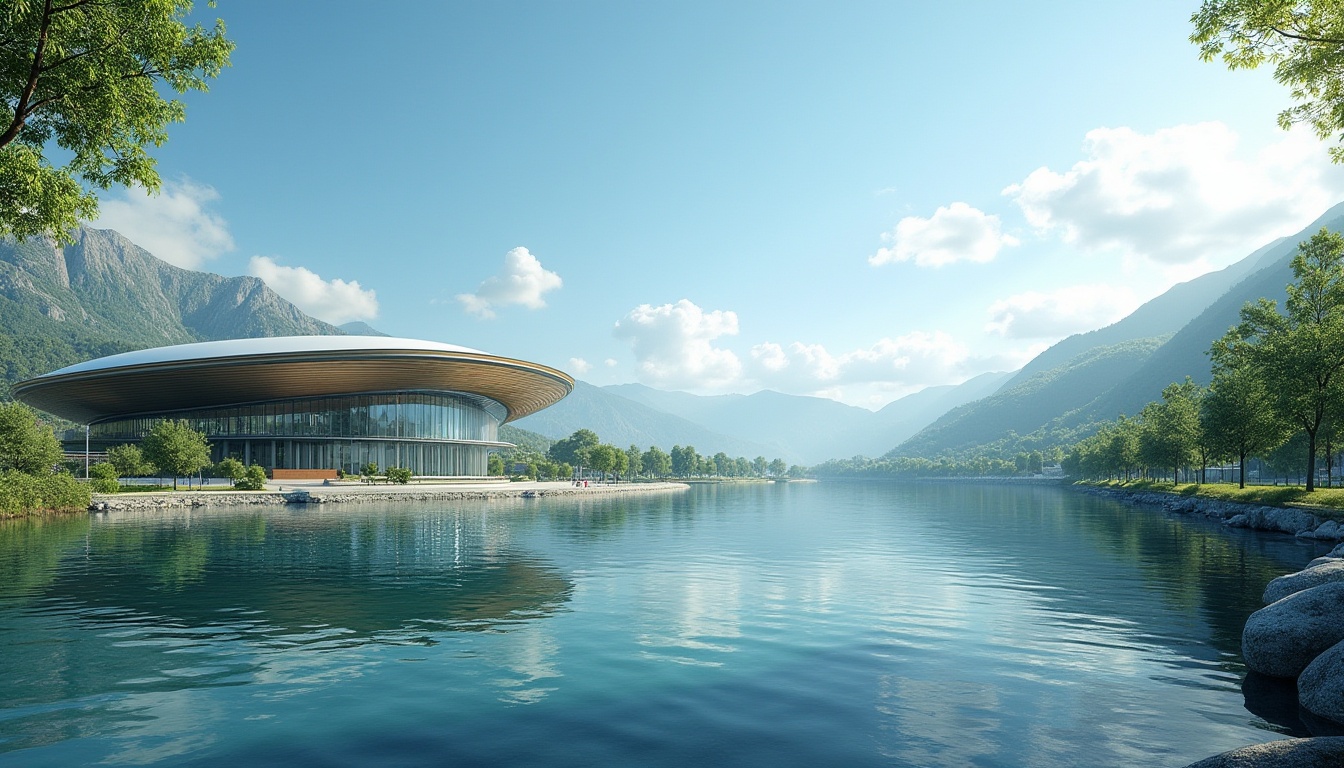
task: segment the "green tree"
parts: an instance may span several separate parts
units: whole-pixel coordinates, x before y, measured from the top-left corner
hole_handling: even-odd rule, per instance
[[[780,458],[774,458],[769,465],[769,470],[770,474],[776,477],[782,477],[785,475],[787,468],[786,463]]]
[[[1342,388],[1344,364],[1344,237],[1324,229],[1302,244],[1292,262],[1295,281],[1287,286],[1286,314],[1279,313],[1276,301],[1265,299],[1243,306],[1237,333],[1248,343],[1254,363],[1273,397],[1280,418],[1307,432],[1306,488],[1313,491],[1319,431]]]
[[[39,474],[50,473],[53,467],[61,461],[61,449],[52,429],[39,422],[35,411],[23,404],[11,402],[0,404],[0,470],[15,470],[28,474]]]
[[[1162,391],[1162,401],[1150,403],[1140,413],[1139,447],[1141,458],[1150,466],[1172,468],[1174,481],[1179,482],[1179,469],[1190,466],[1198,454],[1201,439],[1199,415],[1202,390],[1188,376],[1183,383],[1172,383]]]
[[[631,444],[625,453],[626,455],[626,472],[632,477],[639,475],[644,469],[642,455],[637,445]]]
[[[1205,0],[1191,18],[1195,30],[1189,38],[1199,46],[1201,58],[1205,61],[1222,60],[1229,69],[1252,69],[1266,63],[1274,66],[1274,78],[1288,89],[1297,104],[1279,113],[1278,122],[1284,130],[1296,123],[1305,123],[1322,139],[1344,140],[1344,78],[1339,77],[1344,68],[1344,4],[1337,0]],[[1335,163],[1344,161],[1344,147],[1336,146],[1329,151]]]
[[[217,20],[212,31],[182,23],[193,7],[190,0],[73,0],[10,0],[0,11],[0,234],[21,238],[44,234],[66,242],[78,220],[97,216],[97,197],[77,179],[104,190],[114,184],[139,186],[157,192],[161,182],[147,148],[165,143],[168,124],[184,120],[185,108],[179,100],[163,98],[162,91],[203,91],[228,63],[234,44],[225,38],[224,24]],[[59,148],[64,165],[54,166],[45,152]]]
[[[694,447],[677,445],[672,448],[670,456],[672,471],[676,477],[689,477],[699,471],[700,458]]]
[[[89,472],[91,480],[90,484],[94,493],[113,494],[120,490],[118,469],[109,462],[98,462],[91,466]]]
[[[581,429],[574,432],[568,437],[558,441],[551,446],[548,452],[548,457],[554,461],[575,464],[582,464],[580,452],[599,445],[601,441],[594,431],[586,429]]]
[[[758,477],[765,477],[768,467],[768,463],[764,456],[757,456],[752,460],[751,465],[753,474]]]
[[[150,475],[157,471],[155,467],[144,458],[141,448],[134,444],[125,444],[110,447],[107,451],[108,462],[115,467],[120,477],[133,477]]]
[[[641,464],[645,472],[654,477],[664,478],[672,474],[672,461],[670,456],[656,446],[651,446],[649,450],[644,453],[641,460]]]
[[[236,487],[237,483],[245,477],[248,469],[243,465],[241,461],[231,457],[226,457],[216,464],[214,470],[214,474],[220,477],[227,478]]]
[[[173,484],[176,491],[179,476],[189,477],[210,464],[210,447],[205,434],[194,429],[184,420],[164,420],[155,424],[143,441],[143,455],[158,468],[173,475]]]
[[[489,454],[487,462],[487,474],[490,476],[503,476],[505,467],[503,458],[497,454]]]
[[[718,476],[723,477],[731,476],[735,466],[733,461],[726,453],[721,451],[715,454],[712,460],[713,464],[713,473]]]
[[[1273,448],[1282,443],[1290,429],[1275,413],[1274,400],[1254,363],[1250,346],[1234,328],[1213,344],[1209,352],[1212,360],[1212,383],[1201,405],[1202,427],[1215,454],[1236,458],[1239,466],[1239,486],[1245,488],[1247,458]]]

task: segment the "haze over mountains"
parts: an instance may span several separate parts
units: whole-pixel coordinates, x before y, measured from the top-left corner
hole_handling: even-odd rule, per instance
[[[596,387],[579,381],[573,394],[558,404],[514,425],[554,440],[586,427],[617,446],[692,445],[702,454],[778,458],[805,465],[857,455],[936,456],[971,453],[1011,453],[1020,449],[1064,444],[1090,433],[1100,421],[1136,413],[1168,384],[1189,375],[1202,384],[1209,379],[1208,345],[1238,321],[1240,306],[1263,296],[1282,301],[1297,245],[1323,226],[1344,229],[1344,207],[1341,203],[1297,235],[1268,244],[1226,268],[1177,285],[1113,325],[1060,340],[1017,372],[984,374],[958,385],[930,387],[873,412],[826,399],[764,391],[749,395],[701,396],[631,384]],[[81,228],[74,244],[61,248],[46,240],[0,241],[0,355],[4,392],[10,383],[97,356],[146,347],[218,339],[284,335],[383,334],[362,322],[336,327],[307,316],[256,277],[226,277],[172,267],[113,231]]]

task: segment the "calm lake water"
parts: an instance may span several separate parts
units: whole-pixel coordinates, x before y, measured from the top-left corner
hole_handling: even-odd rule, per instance
[[[639,497],[121,513],[0,524],[0,765],[542,765],[969,766],[1182,765],[1227,749],[1305,731],[1288,690],[1252,680],[1244,693],[1239,634],[1267,582],[1330,548],[1285,537],[1238,531],[1055,488],[825,483],[711,487]]]

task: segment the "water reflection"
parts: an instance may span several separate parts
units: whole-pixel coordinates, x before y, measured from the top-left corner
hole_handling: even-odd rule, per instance
[[[440,643],[446,631],[520,632],[518,641],[499,644],[489,666],[506,671],[497,682],[508,696],[525,701],[546,695],[535,683],[554,676],[555,642],[529,624],[564,608],[574,586],[552,563],[511,543],[507,527],[478,512],[448,511],[410,516],[383,509],[341,514],[270,510],[250,513],[157,512],[92,518],[80,516],[0,523],[0,630],[9,640],[0,681],[8,710],[0,723],[0,752],[80,737],[96,722],[116,720],[170,729],[179,721],[183,691],[216,687],[276,684],[266,698],[298,698],[339,680],[355,678],[374,660],[355,656],[333,663],[312,655],[347,655],[362,646],[429,647]]]

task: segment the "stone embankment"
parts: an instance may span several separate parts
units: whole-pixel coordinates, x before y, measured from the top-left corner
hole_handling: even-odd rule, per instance
[[[193,492],[96,495],[89,510],[94,512],[190,507],[271,506],[293,504],[326,504],[349,503],[483,500],[506,498],[535,498],[565,496],[593,497],[626,494],[638,494],[686,490],[690,486],[680,483],[635,483],[623,485],[596,485],[588,487],[574,487],[563,484],[532,484],[509,486],[466,488],[449,486],[425,487],[318,486],[287,491],[199,491]]]
[[[1109,497],[1128,503],[1155,506],[1180,514],[1195,514],[1218,520],[1231,527],[1291,534],[1300,538],[1334,541],[1344,540],[1344,526],[1333,520],[1323,519],[1302,508],[1259,505],[1153,491],[1130,492],[1120,489],[1077,486],[1086,492]]]
[[[1344,726],[1344,542],[1327,555],[1312,561],[1304,570],[1272,580],[1261,597],[1266,606],[1250,616],[1242,634],[1242,655],[1249,669],[1260,674],[1297,680],[1299,705],[1313,716]],[[1134,504],[1150,505],[1181,514],[1195,514],[1218,520],[1227,526],[1288,534],[1301,538],[1334,541],[1344,540],[1344,527],[1333,520],[1324,520],[1305,509],[1274,507],[1157,492],[1133,492],[1104,488],[1084,488],[1089,492]],[[1344,766],[1344,737],[1318,737],[1276,741],[1241,748],[1194,763],[1186,768],[1247,768]]]

